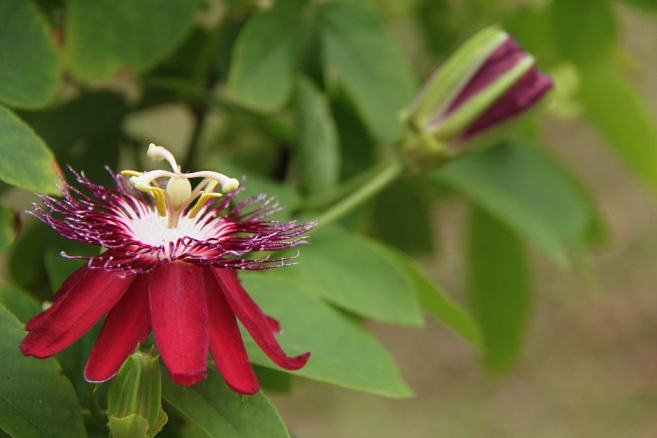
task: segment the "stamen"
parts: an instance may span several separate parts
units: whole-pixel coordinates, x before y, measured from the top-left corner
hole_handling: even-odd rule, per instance
[[[143,190],[151,195],[154,199],[156,203],[157,210],[159,215],[163,217],[166,216],[167,211],[166,204],[166,197],[165,192],[163,189],[155,187],[150,187],[146,190]]]
[[[189,218],[193,219],[207,202],[211,199],[215,199],[224,196],[220,193],[210,192],[204,192],[198,199],[194,206],[187,215]]]
[[[120,172],[121,175],[133,177],[138,177],[142,175],[142,173],[140,172],[135,171],[131,170],[124,170]]]

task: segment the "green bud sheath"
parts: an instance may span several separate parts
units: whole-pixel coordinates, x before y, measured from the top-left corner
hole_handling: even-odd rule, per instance
[[[168,420],[166,413],[162,410],[161,399],[161,373],[159,363],[159,357],[141,352],[135,352],[125,361],[116,377],[111,381],[108,391],[108,406],[107,410],[108,424],[112,437],[116,438],[123,437],[153,437],[161,430]]]

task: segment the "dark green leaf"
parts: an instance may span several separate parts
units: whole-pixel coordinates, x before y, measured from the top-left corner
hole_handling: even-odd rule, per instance
[[[617,32],[615,18],[613,10],[613,2],[609,0],[553,0],[550,4],[550,11],[553,37],[557,47],[562,55],[572,61],[579,64],[588,64],[602,60],[609,54],[616,39]]]
[[[279,340],[287,354],[295,355],[310,351],[311,357],[307,365],[293,374],[350,388],[396,398],[409,397],[412,393],[401,377],[393,360],[378,340],[361,327],[315,297],[301,285],[284,279],[258,273],[245,273],[241,277],[246,289],[262,307],[265,312],[280,321],[282,330]],[[249,339],[247,343],[250,359],[258,364],[278,369]]]
[[[322,94],[309,80],[303,78],[298,81],[296,92],[297,121],[299,133],[297,154],[298,176],[300,184],[306,193],[311,194],[324,191],[337,183],[340,173],[340,153],[335,124],[325,98]]]
[[[563,265],[568,264],[568,255],[581,253],[587,242],[596,219],[590,202],[580,188],[557,162],[530,146],[510,143],[502,145],[467,157],[454,162],[432,176],[463,193],[480,207],[520,234],[528,237],[556,262]]]
[[[232,56],[232,63],[229,74],[228,94],[244,105],[265,111],[272,111],[281,107],[288,99],[292,91],[294,83],[294,72],[300,38],[302,16],[299,12],[306,4],[308,0],[289,0],[276,2],[274,7],[251,18],[247,23],[238,38]]]
[[[501,371],[509,366],[518,354],[525,333],[530,305],[530,278],[525,253],[518,239],[502,224],[482,210],[474,208],[469,225],[467,276],[468,292],[475,316],[482,334],[484,350],[484,359],[488,367],[494,371]]]
[[[648,102],[641,95],[639,90],[629,81],[609,66],[597,66],[599,67],[582,70],[580,96],[588,118],[606,138],[615,151],[625,163],[629,167],[652,188],[657,188],[657,128],[654,121],[655,116],[648,106]]]
[[[253,367],[261,386],[264,390],[279,393],[289,393],[292,388],[292,376],[289,374],[269,368],[255,365]]]
[[[0,205],[0,252],[6,250],[12,243],[16,235],[19,224],[18,216],[10,209]]]
[[[359,235],[334,228],[330,230],[313,233],[310,244],[301,249],[301,256],[298,264],[284,269],[272,271],[271,275],[280,276],[299,284],[306,290],[340,307],[360,315],[385,322],[409,325],[422,325],[423,321],[411,280],[405,270],[399,267],[397,261],[388,248]]]
[[[68,259],[62,256],[60,252],[51,248],[46,250],[44,256],[44,263],[49,282],[52,290],[57,291],[67,278],[76,270],[85,264],[84,260]]]
[[[80,171],[84,171],[87,177],[98,184],[113,184],[113,180],[104,167],[108,166],[117,172],[118,149],[121,138],[121,122],[127,110],[126,104],[120,96],[114,93],[103,91],[82,94],[64,104],[46,111],[21,114],[25,119],[52,149],[60,162]]]
[[[275,438],[279,437],[290,438],[286,428],[276,410],[262,392],[251,396],[241,396],[232,391],[215,372],[211,372],[205,380],[191,387],[184,387],[174,384],[167,376],[163,380],[163,398],[212,438],[241,438],[260,437]]]
[[[431,253],[434,249],[434,242],[432,222],[433,216],[425,195],[419,186],[409,181],[399,180],[382,191],[376,200],[373,214],[374,230],[377,237],[405,252],[418,253]]]
[[[40,360],[24,357],[17,347],[25,333],[21,324],[4,306],[0,305],[0,358],[0,427],[14,437],[26,438],[57,437],[86,437],[79,405],[71,384],[64,376],[56,360]]]
[[[0,144],[0,179],[9,184],[28,190],[46,193],[57,193],[58,176],[56,171],[58,167],[51,152],[40,137],[26,124],[8,109],[0,107]]]
[[[23,324],[42,310],[41,306],[37,300],[27,292],[15,286],[7,284],[0,284],[0,304],[4,305],[7,309],[13,313]]]
[[[54,96],[59,87],[60,59],[47,24],[34,2],[22,0],[0,0],[0,45],[2,52],[2,61],[0,65],[0,100],[13,107],[26,108],[38,108],[47,104]]]
[[[72,0],[67,3],[66,28],[66,57],[68,66],[78,78],[88,81],[100,81],[109,79],[122,69],[146,70],[161,60],[173,50],[183,39],[190,28],[201,5],[200,0],[171,0],[164,4],[157,0],[98,0],[90,2],[85,0]]]
[[[339,1],[325,2],[318,11],[318,17],[323,48],[325,73],[330,82],[337,81],[345,87],[369,127],[376,136],[386,142],[394,142],[400,131],[399,112],[410,103],[413,92],[413,80],[403,57],[386,32],[379,19],[371,10],[359,2]]]

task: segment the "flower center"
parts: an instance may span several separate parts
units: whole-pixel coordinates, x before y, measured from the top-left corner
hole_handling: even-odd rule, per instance
[[[189,173],[183,173],[172,153],[165,148],[151,143],[147,152],[148,157],[157,162],[166,160],[173,170],[157,170],[146,172],[138,172],[130,170],[124,170],[120,174],[130,176],[130,182],[136,189],[153,196],[159,217],[166,218],[167,229],[176,229],[179,224],[183,225],[186,221],[181,222],[182,213],[196,200],[195,204],[187,213],[185,217],[192,224],[192,220],[209,200],[220,197],[221,193],[215,191],[218,185],[223,194],[236,190],[239,186],[239,181],[217,172],[209,171],[204,171]],[[203,178],[193,189],[190,180],[194,178]],[[160,179],[168,179],[163,189]],[[156,224],[148,224],[144,226],[151,226]],[[162,240],[159,236],[156,240]]]

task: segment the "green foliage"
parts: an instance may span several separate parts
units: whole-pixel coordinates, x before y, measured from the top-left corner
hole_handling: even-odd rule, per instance
[[[199,0],[176,0],[167,2],[166,7],[156,0],[146,0],[135,2],[128,0],[103,0],[90,2],[83,0],[73,0],[68,3],[66,19],[65,50],[66,64],[76,76],[85,81],[100,81],[109,79],[120,70],[131,69],[142,71],[149,68],[162,59],[179,44],[190,28],[201,4]]]
[[[18,220],[18,216],[10,209],[0,205],[0,252],[6,250],[10,246],[14,239],[19,227]]]
[[[263,436],[275,438],[289,438],[289,435],[279,415],[267,397],[261,393],[252,396],[242,397],[234,393],[222,380],[216,373],[209,373],[207,378],[202,382],[191,387],[180,387],[167,378],[163,379],[163,396],[166,401],[184,415],[210,437],[233,438],[245,438],[255,436]]]
[[[56,360],[39,361],[24,357],[17,347],[24,334],[21,324],[4,306],[0,305],[0,354],[2,358],[0,365],[0,428],[12,436],[24,438],[51,436],[78,438],[86,436],[79,407],[71,383],[63,376]]]
[[[325,2],[318,11],[318,23],[324,58],[326,80],[331,84],[337,82],[344,87],[354,101],[355,105],[373,133],[385,142],[393,142],[400,131],[399,113],[409,102],[413,92],[413,80],[404,59],[373,12],[358,2],[344,1]]]
[[[528,319],[530,300],[529,274],[526,257],[521,244],[509,229],[481,209],[474,208],[469,224],[467,263],[468,295],[473,307],[474,316],[481,330],[484,350],[484,359],[488,367],[494,371],[504,370],[512,363],[519,351]]]
[[[597,219],[589,201],[581,190],[554,161],[530,146],[511,143],[499,146],[455,162],[432,176],[436,180],[445,183],[466,195],[479,206],[518,233],[531,239],[541,249],[556,262],[563,265],[567,263],[569,254],[578,253],[584,250]]]
[[[336,229],[314,233],[312,243],[302,249],[304,262],[292,267],[276,271],[272,271],[272,275],[279,276],[303,286],[305,290],[353,313],[381,321],[409,325],[422,325],[422,319],[413,289],[413,283],[403,268],[399,267],[397,261],[384,246],[363,237]],[[355,263],[358,269],[350,269]]]
[[[340,151],[337,138],[336,128],[325,98],[310,81],[300,78],[296,90],[297,122],[299,134],[299,145],[297,165],[299,176],[299,184],[305,192],[311,194],[324,191],[337,184],[340,172]]]
[[[17,108],[37,108],[42,107],[52,100],[60,85],[60,65],[59,54],[56,48],[53,36],[37,6],[32,1],[16,0],[1,0],[0,5],[0,47],[2,47],[2,62],[0,66],[0,101]]]
[[[636,88],[625,78],[607,65],[603,65],[593,68],[587,69],[582,72],[580,96],[589,121],[609,140],[610,145],[626,164],[652,188],[657,188],[657,129],[654,122],[654,115]]]
[[[228,85],[228,91],[233,98],[247,106],[264,111],[270,111],[278,109],[287,101],[294,87],[294,71],[298,56],[302,16],[299,12],[308,0],[290,0],[276,3],[272,9],[256,15],[249,21],[237,39],[233,53]]]
[[[301,284],[274,276],[270,277],[256,274],[241,275],[245,287],[264,310],[278,320],[285,329],[278,339],[288,354],[301,354],[307,351],[311,351],[311,359],[305,367],[292,373],[297,375],[339,385],[349,388],[402,399],[411,395],[411,391],[402,379],[393,360],[381,344],[356,322],[348,318],[313,296],[313,292],[308,290]],[[249,348],[249,356],[255,363],[278,369],[258,348]],[[249,347],[255,347],[251,342]]]
[[[58,167],[51,152],[41,138],[36,135],[32,129],[8,109],[0,107],[0,144],[0,180],[10,184],[27,190],[45,193],[56,193],[56,186],[58,179],[56,171]]]

